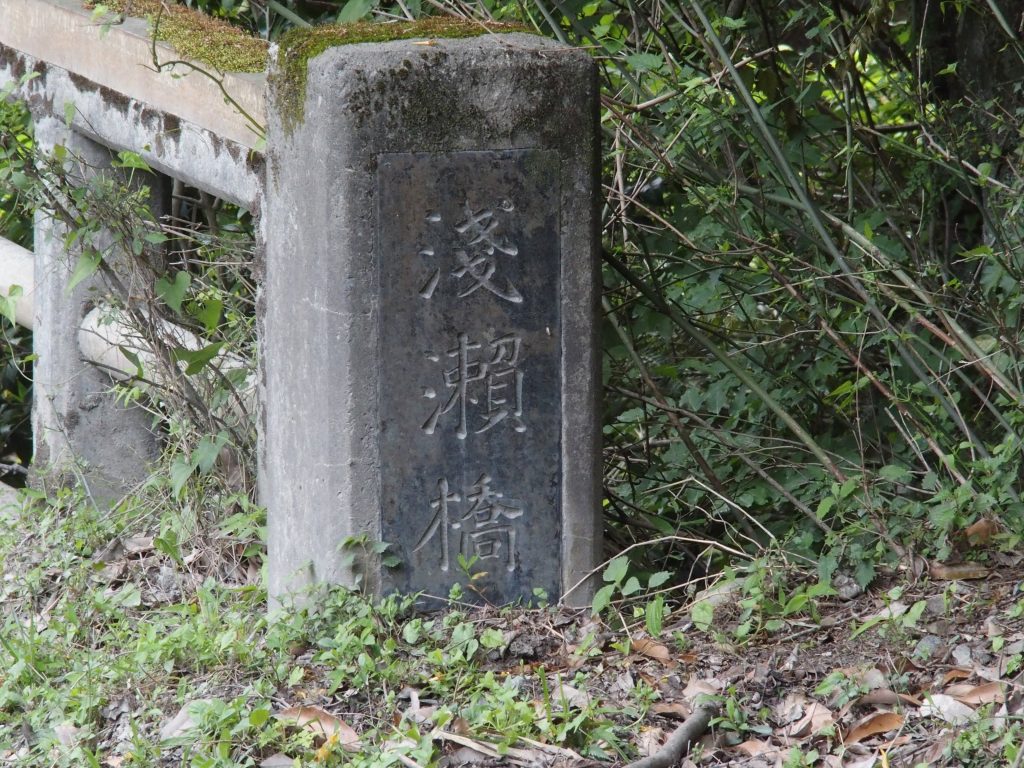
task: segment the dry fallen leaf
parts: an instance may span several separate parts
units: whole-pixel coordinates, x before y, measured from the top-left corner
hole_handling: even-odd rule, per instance
[[[78,742],[81,729],[69,722],[54,727],[54,735],[61,746],[68,748],[74,747]]]
[[[807,706],[804,716],[785,730],[785,735],[790,738],[802,738],[819,732],[823,729],[834,725],[834,717],[830,710],[818,702],[810,701]]]
[[[956,565],[948,565],[940,563],[932,563],[930,567],[930,575],[933,579],[951,581],[960,580],[981,579],[989,576],[989,569],[976,563],[968,563]]]
[[[454,767],[470,765],[477,765],[488,762],[491,758],[486,754],[470,747],[463,746],[453,752],[448,758],[448,765]]]
[[[656,660],[669,667],[674,664],[671,653],[667,647],[649,638],[637,638],[632,640],[632,651]]]
[[[774,706],[774,718],[777,723],[787,725],[796,721],[803,717],[805,712],[805,708],[808,702],[806,695],[802,692],[798,691],[792,691],[787,693],[783,700]]]
[[[154,538],[151,536],[133,536],[126,538],[123,542],[124,551],[128,554],[137,554],[153,550],[154,546]]]
[[[1001,682],[990,682],[975,686],[964,684],[953,685],[946,689],[945,693],[964,704],[974,706],[992,703],[1002,703],[1006,700],[1004,686]]]
[[[319,707],[313,706],[298,706],[284,709],[275,715],[279,720],[290,721],[296,726],[307,730],[317,735],[327,738],[335,737],[342,748],[349,750],[359,750],[359,736],[350,725]]]
[[[590,705],[591,701],[591,697],[586,691],[575,688],[563,682],[561,675],[556,675],[556,685],[552,687],[552,698],[558,708],[567,707],[580,709],[584,709]]]
[[[742,742],[734,748],[741,753],[750,757],[755,757],[769,753],[778,752],[779,748],[765,741],[752,739]]]
[[[294,764],[295,760],[282,753],[276,753],[264,759],[260,764],[260,768],[291,768]]]
[[[893,620],[902,616],[906,613],[910,607],[900,601],[893,601],[875,613],[865,617],[862,621],[865,625],[871,622],[884,621]]]
[[[920,709],[920,714],[924,717],[937,717],[953,725],[965,725],[976,719],[977,715],[972,708],[945,694],[932,694]]]
[[[665,736],[663,729],[655,728],[642,728],[638,736],[636,745],[639,753],[645,757],[649,757],[657,753],[661,749]]]
[[[682,720],[688,717],[692,712],[692,707],[683,702],[657,702],[652,707],[652,712],[656,714],[674,717]]]
[[[910,704],[915,707],[919,707],[922,702],[917,698],[908,694],[898,693],[886,688],[881,688],[869,692],[855,701],[858,706],[890,706],[902,703]]]
[[[160,740],[164,741],[181,736],[195,727],[196,723],[190,711],[195,705],[208,703],[209,700],[203,699],[190,702],[183,705],[177,714],[169,721],[165,723],[160,732]]]
[[[940,734],[937,740],[929,747],[924,752],[920,757],[924,765],[929,765],[938,764],[948,746],[955,739],[955,734]]]
[[[962,532],[971,545],[977,546],[984,545],[1000,530],[1000,526],[997,521],[983,518],[977,521]]]
[[[941,684],[944,686],[953,681],[954,680],[961,680],[969,678],[973,673],[972,669],[964,667],[953,667],[946,672],[943,676]]]
[[[860,756],[846,761],[841,764],[843,768],[888,768],[888,766],[880,761],[879,761],[873,750],[868,755]]]
[[[691,701],[693,701],[697,695],[716,695],[722,691],[725,686],[723,682],[715,678],[700,680],[692,677],[682,693],[684,697]]]
[[[881,712],[869,716],[861,720],[846,736],[843,740],[844,745],[855,744],[874,735],[885,733],[902,727],[904,720],[904,716],[891,712]]]

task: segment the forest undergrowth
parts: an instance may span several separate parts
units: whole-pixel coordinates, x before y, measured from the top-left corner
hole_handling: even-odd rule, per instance
[[[703,765],[1020,765],[1020,571],[1023,408],[1021,194],[1024,63],[1020,8],[999,2],[789,1],[780,4],[595,0],[500,2],[193,0],[185,3],[268,40],[296,25],[448,14],[521,23],[593,54],[601,71],[605,562],[593,610],[476,608],[471,574],[464,575],[444,616],[417,616],[403,599],[375,602],[337,590],[268,624],[262,574],[265,518],[254,497],[254,416],[245,408],[254,363],[255,264],[250,214],[175,182],[169,216],[155,217],[140,186],[154,178],[140,156],[124,151],[111,159],[120,176],[95,174],[67,155],[45,158],[34,153],[25,107],[0,100],[0,234],[29,247],[35,210],[55,210],[69,229],[76,279],[104,278],[111,312],[158,352],[118,394],[147,408],[166,439],[161,468],[110,512],[99,512],[82,493],[26,491],[0,536],[3,564],[0,695],[0,762],[23,765],[393,765],[626,762],[663,749],[667,734],[708,696],[715,709],[711,732],[689,758]],[[30,459],[31,338],[7,321],[0,415],[1,468],[17,480]],[[131,254],[132,301],[112,265]],[[188,347],[167,330],[172,322],[202,342]],[[14,294],[0,308],[12,319]]]

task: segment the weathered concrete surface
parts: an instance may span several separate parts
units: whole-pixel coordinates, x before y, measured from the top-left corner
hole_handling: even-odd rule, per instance
[[[561,418],[559,283],[559,157],[553,150],[526,149],[443,153],[391,153],[380,156],[378,175],[381,382],[379,398],[382,534],[407,565],[386,571],[385,587],[405,592],[422,591],[444,596],[460,572],[458,555],[480,561],[474,586],[492,597],[529,599],[538,587],[553,595],[561,592],[560,424]]]
[[[5,238],[0,238],[0,294],[9,298],[12,287],[17,286],[23,292],[15,301],[15,320],[18,324],[31,329],[33,325],[34,260],[33,253]]]
[[[34,350],[33,434],[34,440],[33,481],[46,487],[83,483],[94,500],[100,504],[116,500],[129,488],[147,476],[149,464],[159,456],[158,438],[151,430],[151,418],[141,407],[126,407],[116,402],[109,375],[84,360],[79,348],[78,330],[90,304],[103,296],[103,286],[99,276],[82,282],[69,292],[68,285],[78,254],[64,251],[65,226],[44,210],[36,213],[35,235]],[[56,145],[66,146],[70,156],[81,158],[92,169],[110,169],[111,151],[67,129],[61,120],[41,117],[35,124],[35,144],[42,152],[51,152]]]
[[[482,498],[491,502],[485,517],[506,500],[505,519],[530,526],[529,509],[516,516],[517,493],[542,480],[534,465],[515,466],[534,446],[539,454],[554,450],[547,476],[560,511],[554,524],[539,516],[538,531],[555,542],[554,599],[569,590],[598,563],[600,554],[598,351],[595,335],[598,265],[596,250],[597,93],[594,66],[588,55],[530,35],[500,35],[461,40],[405,41],[334,48],[310,61],[304,122],[288,135],[270,98],[267,199],[265,204],[266,270],[262,311],[263,418],[260,457],[261,496],[268,508],[270,592],[277,599],[315,582],[355,583],[360,574],[371,589],[417,589],[417,574],[408,572],[411,553],[442,532],[432,528],[441,497],[460,495],[459,522],[470,523],[470,508]],[[384,334],[391,302],[403,300],[381,286],[397,259],[412,265],[419,254],[389,252],[382,233],[393,225],[465,206],[474,214],[502,200],[456,200],[454,195],[486,193],[460,170],[447,183],[443,165],[473,152],[510,153],[526,150],[552,165],[555,245],[544,253],[519,252],[515,259],[493,262],[498,269],[513,261],[554,280],[555,308],[546,316],[495,315],[484,321],[469,313],[444,330],[457,341],[447,348],[439,337],[435,349],[415,349],[418,308]],[[419,379],[409,383],[407,414],[381,411],[400,398],[401,375],[388,364],[398,356],[415,368],[411,355],[433,355],[451,371],[458,358],[459,336],[478,332],[505,333],[505,320],[530,333],[552,334],[555,351],[546,358],[555,370],[532,369],[529,344],[521,348],[525,376],[547,374],[558,395],[552,435],[530,422],[529,402],[522,402],[524,431],[516,431],[510,388],[478,396],[503,401],[505,436],[517,444],[499,469],[505,482],[519,481],[518,489],[500,488],[475,474],[480,467],[463,464],[460,477],[441,477],[460,466],[442,451],[416,471],[433,403],[442,405],[434,430],[459,430],[447,405],[460,375],[439,371],[433,401]],[[430,191],[411,188],[381,210],[381,168],[398,155],[418,154],[441,169]],[[371,556],[348,563],[339,547],[348,536],[380,541],[386,526],[381,513],[390,503],[397,513],[386,523],[406,568],[390,574]],[[529,577],[504,579],[508,560],[482,559],[473,569],[489,571],[485,598],[504,601],[523,596]],[[507,299],[483,287],[464,297],[516,304],[495,272],[493,284]],[[422,583],[434,590],[464,579],[451,561],[444,581],[434,569]],[[462,439],[445,434],[445,446],[477,446],[483,412]],[[487,277],[488,263],[470,256],[461,277],[476,283]],[[438,201],[438,209],[419,212],[425,194],[443,197],[447,189],[454,197]],[[588,584],[569,595],[572,603],[587,603],[592,592]],[[423,269],[439,251],[419,242]],[[414,496],[422,500],[418,514],[396,508]],[[417,274],[419,290],[429,293],[432,274]],[[556,267],[529,264],[538,255],[559,260]],[[402,441],[381,436],[391,428],[408,438],[405,456]],[[536,554],[521,547],[515,555],[521,564]],[[458,272],[447,266],[437,279],[451,280]],[[403,299],[411,305],[425,300],[419,292]],[[499,351],[492,347],[491,365],[499,364]],[[403,216],[402,199],[413,213]],[[459,533],[452,519],[448,534]],[[401,327],[410,329],[403,345]]]
[[[0,523],[16,520],[20,513],[22,508],[22,504],[18,490],[4,483],[0,483]]]
[[[255,205],[262,180],[262,157],[257,150],[259,138],[239,112],[227,104],[215,82],[198,73],[189,74],[181,67],[159,73],[153,71],[151,44],[145,21],[130,18],[104,32],[77,0],[1,0],[0,5],[0,83],[19,82],[28,71],[39,75],[18,88],[13,94],[28,101],[35,115],[65,116],[65,105],[74,105],[74,130],[112,148],[136,151],[153,167],[206,191],[252,209]],[[234,100],[260,124],[264,121],[263,98],[265,75],[225,74],[223,84]],[[177,58],[172,49],[159,43],[157,48],[162,61]]]

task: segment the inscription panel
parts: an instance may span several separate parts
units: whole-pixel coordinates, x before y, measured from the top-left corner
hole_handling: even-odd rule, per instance
[[[530,598],[535,587],[556,595],[560,588],[561,513],[559,283],[560,276],[558,155],[544,149],[440,153],[397,153],[380,155],[377,175],[381,385],[379,391],[382,535],[403,564],[384,572],[386,588],[446,597],[453,582],[467,584],[466,570],[479,575],[471,582],[483,599],[498,603]]]

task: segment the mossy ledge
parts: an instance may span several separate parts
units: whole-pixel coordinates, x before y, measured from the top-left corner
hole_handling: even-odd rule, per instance
[[[243,72],[256,73],[266,71],[268,43],[227,22],[176,4],[164,5],[158,0],[95,0],[84,5],[88,8],[102,5],[114,13],[147,17],[151,25],[156,27],[156,38],[173,46],[181,58],[197,62],[222,72]]]
[[[468,38],[491,34],[515,32],[537,34],[535,30],[516,24],[477,21],[445,16],[436,16],[408,22],[371,23],[361,22],[342,25],[328,25],[290,30],[280,38],[277,71],[271,75],[271,86],[275,91],[280,104],[282,123],[288,134],[304,119],[308,61],[332,47],[361,43],[375,43],[409,39]]]

